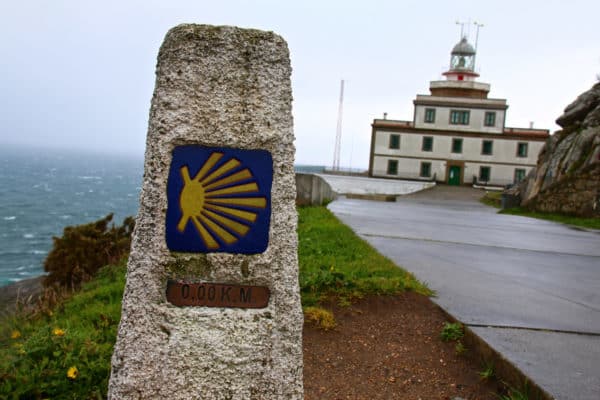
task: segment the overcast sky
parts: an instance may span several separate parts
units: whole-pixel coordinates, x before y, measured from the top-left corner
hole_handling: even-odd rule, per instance
[[[297,151],[296,164],[331,165],[336,132],[340,79],[346,79],[341,160],[342,166],[367,167],[372,120],[387,112],[390,119],[412,119],[415,94],[428,94],[429,80],[437,80],[448,67],[451,48],[461,39],[456,20],[481,22],[476,68],[481,75],[480,81],[492,84],[490,97],[508,99],[507,126],[527,127],[532,120],[537,128],[559,129],[553,122],[567,105],[596,82],[600,69],[600,1],[512,1],[374,1],[301,1],[165,0],[161,1],[3,0],[0,4],[0,145],[9,143],[96,150],[143,156],[157,52],[167,30],[180,23],[234,25],[274,31],[284,37],[290,47],[294,98],[293,109]],[[471,23],[470,41],[475,42],[475,28]]]

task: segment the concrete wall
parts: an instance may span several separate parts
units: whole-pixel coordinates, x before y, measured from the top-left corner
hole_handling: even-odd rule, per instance
[[[443,134],[437,134],[433,132],[419,133],[413,131],[399,132],[393,132],[382,130],[376,130],[374,137],[375,142],[373,148],[374,153],[372,175],[376,177],[393,177],[409,179],[429,179],[419,176],[421,162],[431,162],[431,177],[435,173],[437,181],[445,181],[447,162],[455,162],[464,163],[463,174],[463,181],[470,184],[474,176],[479,176],[479,170],[481,166],[491,167],[490,184],[503,185],[513,183],[516,169],[524,169],[526,174],[536,165],[538,155],[544,145],[544,141],[519,140],[498,135],[487,135],[467,136]],[[387,160],[398,160],[398,176],[387,174]],[[462,153],[452,153],[452,138],[462,138]],[[389,149],[390,137],[393,133],[400,136],[400,149]],[[433,137],[433,146],[432,151],[422,151],[422,145],[424,136]],[[517,157],[517,147],[520,142],[528,143],[527,157]],[[482,145],[484,140],[489,140],[493,142],[491,155],[482,155]]]
[[[296,204],[301,205],[321,205],[325,203],[336,199],[337,196],[328,183],[318,176],[313,174],[296,173]]]

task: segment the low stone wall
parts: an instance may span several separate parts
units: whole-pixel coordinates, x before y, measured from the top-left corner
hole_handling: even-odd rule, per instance
[[[554,184],[547,189],[541,192],[534,198],[523,205],[529,209],[544,212],[554,212],[585,217],[600,217],[600,165],[596,164],[590,168],[570,178],[568,177]]]
[[[296,173],[296,204],[301,205],[321,205],[325,203],[336,199],[337,197],[336,193],[332,190],[331,186],[323,179],[317,175],[302,173]]]

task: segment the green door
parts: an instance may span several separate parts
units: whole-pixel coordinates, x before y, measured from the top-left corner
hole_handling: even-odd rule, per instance
[[[450,185],[460,185],[461,167],[459,166],[450,166],[449,176],[448,183]]]

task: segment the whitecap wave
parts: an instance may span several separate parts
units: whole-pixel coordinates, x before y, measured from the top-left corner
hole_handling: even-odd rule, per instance
[[[14,220],[16,219],[16,216],[7,216],[2,218],[7,221]]]
[[[35,235],[31,233],[27,233],[23,235],[23,238],[27,239],[31,239],[35,237]]]

